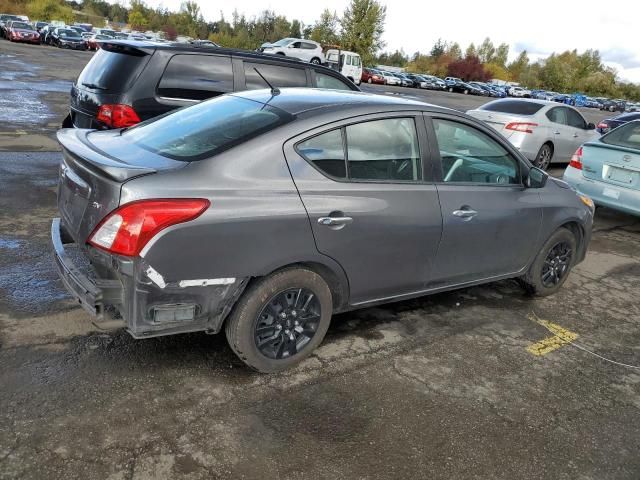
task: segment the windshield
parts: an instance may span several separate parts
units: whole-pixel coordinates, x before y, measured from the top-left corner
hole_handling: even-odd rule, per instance
[[[78,35],[75,31],[71,30],[60,30],[58,33],[60,37],[64,38],[69,37],[77,37]]]
[[[254,137],[271,130],[292,120],[293,116],[281,110],[259,102],[229,95],[215,98],[174,112],[155,120],[143,123],[123,133],[128,140],[152,152],[172,159],[190,162],[205,159]]]
[[[640,121],[632,121],[617,128],[600,138],[602,143],[640,150]]]
[[[279,47],[285,46],[294,41],[294,39],[292,38],[284,38],[286,39],[282,39],[272,44],[272,46]]]
[[[29,24],[22,22],[14,22],[11,24],[11,28],[20,29],[24,29],[31,30],[32,28]]]

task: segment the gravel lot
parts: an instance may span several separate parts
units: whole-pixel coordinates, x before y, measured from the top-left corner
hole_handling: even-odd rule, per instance
[[[52,136],[65,113],[68,85],[92,54],[0,42],[0,366],[0,478],[210,479],[215,478],[366,479],[427,478],[431,479],[524,478],[567,479],[638,479],[640,475],[640,370],[611,363],[569,344],[540,357],[526,349],[552,334],[533,320],[546,319],[578,335],[575,344],[619,362],[640,366],[640,219],[603,209],[597,210],[594,236],[586,261],[575,269],[563,290],[547,299],[528,299],[512,280],[339,315],[334,320],[323,345],[298,370],[267,377],[247,371],[226,345],[223,337],[192,334],[136,341],[124,332],[95,332],[84,312],[67,296],[54,271],[48,245],[50,219],[55,215],[55,188],[59,155]],[[409,90],[431,102],[465,110],[487,99],[462,95]],[[407,89],[365,86],[378,92],[406,93]],[[589,111],[591,122],[602,118],[600,112]]]

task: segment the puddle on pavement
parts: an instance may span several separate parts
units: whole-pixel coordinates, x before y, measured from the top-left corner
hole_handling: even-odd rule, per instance
[[[40,125],[45,124],[55,116],[43,99],[43,93],[68,93],[73,82],[61,80],[37,80],[33,81],[41,68],[20,59],[13,55],[0,55],[0,63],[2,67],[0,74],[0,117],[0,122],[6,122],[10,125],[17,125],[18,129],[23,126],[30,125]],[[25,80],[28,76],[29,80]]]
[[[5,249],[13,250],[18,248],[22,245],[22,241],[5,237],[0,236],[0,250]]]
[[[72,82],[61,80],[50,80],[39,82],[28,82],[19,80],[5,79],[0,79],[0,90],[23,90],[41,92],[54,92],[67,93],[71,91]]]
[[[54,115],[53,113],[41,99],[42,93],[31,90],[28,91],[20,90],[14,91],[4,91],[0,97],[0,122],[5,122],[10,125],[37,125],[46,124]]]

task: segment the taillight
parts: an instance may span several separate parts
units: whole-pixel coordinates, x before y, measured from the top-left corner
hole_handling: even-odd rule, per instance
[[[608,124],[604,122],[600,122],[597,126],[598,129],[607,129],[609,128]]]
[[[535,123],[525,122],[511,122],[506,125],[505,129],[510,130],[526,133],[533,133],[533,129],[539,125]]]
[[[571,158],[569,165],[571,167],[575,168],[581,171],[583,167],[582,162],[583,151],[583,147],[581,145],[576,151]]]
[[[121,206],[106,216],[89,236],[88,243],[98,248],[117,254],[127,256],[136,256],[155,235],[162,230],[173,225],[190,221],[198,217],[211,205],[207,199],[151,199],[131,202]]]
[[[132,126],[140,122],[140,119],[135,111],[131,106],[122,104],[105,104],[100,106],[97,114],[97,118],[99,121],[112,128],[120,128]]]

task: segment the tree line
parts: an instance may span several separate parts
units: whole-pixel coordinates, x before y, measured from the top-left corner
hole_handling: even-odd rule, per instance
[[[624,98],[629,100],[640,101],[640,85],[619,80],[616,71],[603,63],[599,51],[588,49],[580,54],[576,49],[552,54],[544,60],[531,61],[526,50],[521,52],[509,63],[509,46],[504,43],[495,46],[489,37],[479,45],[469,44],[464,52],[459,44],[439,39],[428,53],[415,52],[411,57],[401,50],[380,53],[374,60],[377,64],[405,67],[409,72],[428,73],[439,76],[454,76],[469,81],[484,81],[495,79],[518,83],[531,89],[543,89],[565,93],[582,93],[596,97]]]
[[[26,14],[33,19],[75,21],[85,21],[101,27],[106,21],[142,31],[162,31],[167,39],[173,40],[179,35],[211,40],[225,47],[254,49],[267,42],[272,42],[285,37],[309,38],[324,45],[333,45],[360,53],[365,65],[390,65],[404,67],[411,72],[460,77],[467,81],[497,79],[519,83],[529,88],[538,88],[567,93],[579,92],[594,96],[620,97],[640,101],[640,85],[619,80],[615,70],[604,65],[597,49],[580,53],[576,50],[553,54],[543,60],[531,61],[526,51],[520,52],[516,58],[509,62],[509,47],[505,42],[495,46],[488,37],[480,45],[470,44],[464,51],[459,43],[439,39],[428,53],[416,52],[410,56],[401,51],[379,53],[385,45],[382,39],[385,23],[386,7],[376,0],[351,0],[342,14],[326,9],[314,23],[309,24],[266,10],[254,17],[248,17],[235,10],[228,20],[221,12],[218,21],[205,21],[197,1],[185,0],[178,11],[171,11],[164,7],[151,8],[142,0],[131,0],[128,8],[119,2],[111,3],[105,0],[0,0],[0,12]]]

